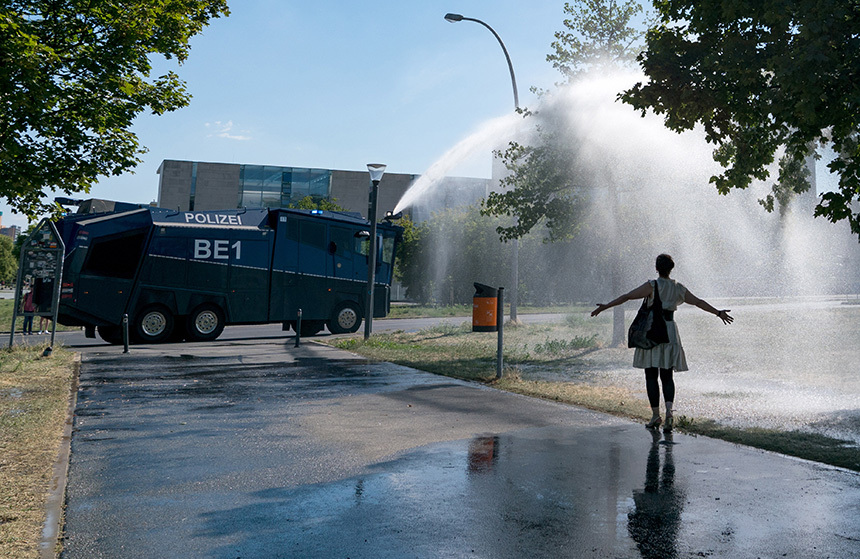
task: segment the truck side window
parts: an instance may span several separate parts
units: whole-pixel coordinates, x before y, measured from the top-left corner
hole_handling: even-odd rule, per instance
[[[95,241],[89,248],[87,260],[81,274],[129,279],[133,278],[141,257],[142,248],[145,240],[145,233],[141,232],[130,235]]]
[[[300,227],[301,243],[307,245],[324,250],[327,248],[326,229],[326,225],[323,223],[318,223],[306,221],[302,221]]]
[[[353,231],[345,228],[333,226],[330,229],[330,234],[331,242],[335,243],[336,247],[336,254],[340,256],[352,252],[352,245]]]
[[[369,237],[355,237],[355,248],[354,252],[366,257],[369,256],[370,242]]]
[[[382,239],[382,261],[388,264],[392,263],[393,259],[394,249],[394,238],[390,237],[387,237]]]

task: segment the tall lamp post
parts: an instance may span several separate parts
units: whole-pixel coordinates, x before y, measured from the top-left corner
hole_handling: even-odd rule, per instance
[[[479,24],[485,27],[492,33],[499,43],[503,51],[509,68],[514,96],[515,111],[519,111],[518,91],[513,66],[507,50],[501,38],[491,26],[480,20],[473,18],[465,17],[460,14],[449,13],[444,16],[445,20],[452,23],[463,21],[471,21]],[[513,239],[513,260],[512,283],[510,294],[510,303],[511,307],[510,316],[512,321],[517,321],[518,283],[518,239]]]
[[[370,190],[369,203],[368,218],[370,222],[370,242],[368,260],[368,267],[365,324],[364,339],[367,340],[370,336],[372,332],[372,323],[374,304],[374,295],[375,273],[377,257],[377,208],[378,186],[386,168],[386,164],[367,164],[367,168],[369,172],[372,185]]]

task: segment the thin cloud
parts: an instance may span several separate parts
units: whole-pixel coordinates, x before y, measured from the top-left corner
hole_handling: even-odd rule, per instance
[[[239,133],[233,133],[233,122],[231,120],[226,122],[216,121],[213,123],[205,123],[205,128],[214,128],[213,132],[207,135],[207,137],[216,137],[239,141],[247,141],[252,139],[247,130],[244,130]]]

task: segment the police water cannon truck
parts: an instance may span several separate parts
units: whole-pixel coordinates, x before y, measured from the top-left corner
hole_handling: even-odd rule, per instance
[[[325,326],[333,333],[355,332],[367,314],[366,303],[371,224],[358,214],[317,210],[261,209],[186,212],[145,206],[113,212],[68,215],[57,222],[57,228],[65,243],[66,255],[62,278],[58,318],[59,324],[84,327],[89,338],[98,333],[108,343],[122,343],[123,316],[128,315],[130,339],[137,343],[153,343],[175,340],[205,341],[217,339],[226,325],[281,323],[284,329],[295,328],[301,309],[301,336],[317,335]],[[378,226],[373,318],[386,317],[390,308],[390,290],[397,247],[404,229],[383,221]]]

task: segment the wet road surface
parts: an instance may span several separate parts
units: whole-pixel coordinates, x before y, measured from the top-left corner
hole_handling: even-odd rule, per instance
[[[310,343],[295,349],[289,337],[133,348],[127,356],[117,347],[104,346],[84,352],[70,466],[63,559],[160,557],[208,558],[599,557],[617,558],[758,557],[860,557],[860,475],[702,437],[652,435],[642,425],[569,406],[536,400],[387,364],[370,364],[352,354]]]

